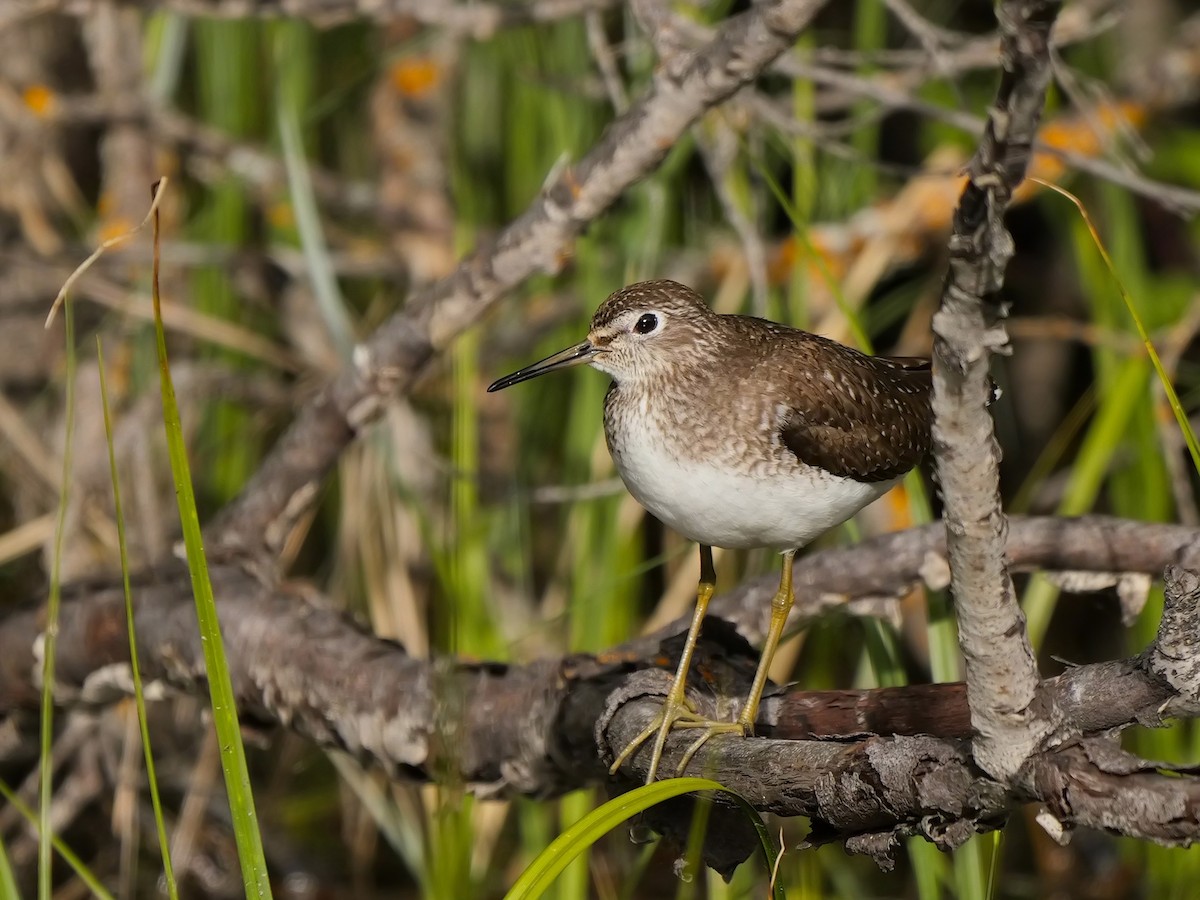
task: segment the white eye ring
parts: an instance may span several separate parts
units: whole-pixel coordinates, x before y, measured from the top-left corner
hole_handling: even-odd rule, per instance
[[[660,322],[659,316],[653,313],[645,313],[638,318],[633,327],[634,333],[641,335],[647,335],[657,330],[659,326]]]

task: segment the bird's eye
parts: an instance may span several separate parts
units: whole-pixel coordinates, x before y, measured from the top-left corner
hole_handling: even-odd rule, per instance
[[[641,316],[635,324],[634,331],[639,334],[643,335],[651,333],[658,327],[659,321],[657,316],[651,313],[648,313]]]

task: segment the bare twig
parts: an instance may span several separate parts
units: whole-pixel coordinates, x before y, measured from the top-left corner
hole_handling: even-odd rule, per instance
[[[624,113],[628,107],[628,96],[610,44],[604,31],[603,19],[599,11],[591,10],[585,14],[584,18],[589,49],[600,73],[611,104],[615,112],[619,115]]]
[[[45,326],[49,328],[58,310],[74,285],[103,254],[114,247],[118,246],[133,237],[145,227],[157,210],[169,180],[164,176],[156,186],[149,209],[140,223],[132,229],[103,241],[84,262],[77,267],[66,280],[55,298],[47,315]]]
[[[535,0],[519,3],[489,2],[466,2],[414,0],[167,0],[158,4],[161,8],[185,15],[235,19],[289,17],[303,18],[323,27],[359,19],[368,19],[384,22],[407,18],[425,25],[462,33],[478,39],[487,39],[503,28],[574,18],[590,10],[602,10],[616,5],[616,0]],[[108,0],[16,0],[18,9],[5,15],[15,22],[26,15],[19,8],[23,3],[39,13],[62,12],[78,16],[89,16]],[[0,17],[0,28],[6,21]]]
[[[792,61],[788,67],[795,75],[828,87],[836,87],[848,97],[870,99],[888,110],[910,110],[935,121],[943,122],[970,134],[983,134],[984,120],[968,112],[950,109],[922,99],[911,90],[892,80],[868,77],[803,61]],[[1192,215],[1200,210],[1200,193],[1185,186],[1163,183],[1150,178],[1127,166],[1117,165],[1097,156],[1037,141],[1034,145],[1037,151],[1060,159],[1074,169],[1115,184],[1181,215]],[[790,114],[780,104],[770,103],[772,124],[791,130],[808,127],[806,123],[789,122]]]
[[[960,644],[964,654],[973,726],[978,732],[973,751],[981,768],[1001,780],[1012,779],[1052,727],[1051,718],[1036,705],[1039,673],[1005,560],[1006,524],[999,498],[999,450],[987,408],[989,356],[1008,345],[995,302],[1015,247],[1002,219],[1014,190],[1024,177],[1051,74],[1049,35],[1060,4],[1054,0],[1008,0],[1000,6],[1003,75],[982,142],[968,169],[968,183],[955,212],[948,272],[938,313],[934,317],[934,448],[945,504],[945,517]]]
[[[769,289],[766,246],[751,210],[744,208],[751,205],[738,196],[732,184],[732,170],[737,158],[739,144],[737,136],[729,124],[714,116],[694,130],[696,139],[715,194],[719,200],[727,220],[736,233],[741,243],[753,292],[753,309],[756,315],[766,315]]]
[[[963,42],[964,35],[936,25],[922,16],[904,0],[884,0],[884,4],[910,34],[917,39],[935,67],[941,70],[942,66],[935,57],[938,52],[943,46],[954,46]]]
[[[793,78],[807,79],[825,88],[817,97],[816,108],[827,115],[846,111],[866,97],[888,110],[910,110],[973,134],[982,134],[984,121],[968,112],[946,108],[919,98],[917,90],[931,75],[928,54],[921,54],[918,62],[904,71],[865,76],[846,70],[842,59],[831,65],[827,52],[817,51],[811,54],[793,53],[782,56],[771,68]],[[1153,75],[1141,78],[1135,86],[1134,99],[1155,110],[1192,101],[1198,88],[1193,61],[1200,38],[1200,16],[1194,16],[1180,29],[1181,39],[1158,60]],[[1200,212],[1200,193],[1183,186],[1160,183],[1130,168],[1068,148],[1037,143],[1037,150],[1065,161],[1071,168],[1114,183],[1184,216]],[[996,64],[997,40],[990,38],[975,38],[937,56],[937,73],[949,77]],[[1111,16],[1095,16],[1081,4],[1073,4],[1059,17],[1054,34],[1054,47],[1089,39],[1114,24]],[[672,24],[693,43],[707,38],[711,32],[705,26],[676,17]],[[776,106],[771,119],[774,125],[794,132],[809,128],[808,123],[788,122],[791,113]]]

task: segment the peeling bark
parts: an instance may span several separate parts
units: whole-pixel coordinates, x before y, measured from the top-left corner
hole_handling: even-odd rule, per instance
[[[1126,755],[1112,742],[1112,732],[1133,724],[1158,725],[1165,715],[1196,715],[1193,655],[1188,648],[1200,631],[1200,574],[1170,565],[1162,626],[1154,643],[1136,658],[1075,667],[1038,685],[1039,695],[1060,712],[1055,729],[1044,736],[1012,783],[996,779],[977,765],[964,685],[927,685],[872,691],[774,691],[764,702],[756,738],[716,737],[697,753],[685,772],[717,778],[764,811],[813,819],[812,842],[837,840],[886,864],[899,839],[914,834],[950,848],[977,832],[997,828],[1018,803],[1043,802],[1050,827],[1095,826],[1168,844],[1187,843],[1200,835],[1200,778]],[[328,749],[345,752],[397,779],[425,781],[449,775],[481,795],[549,796],[599,782],[618,792],[640,783],[648,752],[637,753],[617,779],[606,775],[613,747],[623,746],[658,710],[682,642],[683,620],[656,639],[639,638],[605,652],[514,664],[417,659],[393,642],[374,637],[293,587],[270,590],[237,566],[212,570],[232,677],[243,722],[274,721]],[[79,586],[66,597],[59,640],[57,699],[72,707],[108,703],[131,692],[121,589],[113,586]],[[166,690],[205,696],[203,656],[182,567],[145,573],[135,586],[142,669],[152,694]],[[42,609],[32,607],[8,614],[0,625],[0,712],[6,719],[0,750],[16,754],[36,722]],[[754,649],[728,623],[709,617],[689,694],[703,712],[727,711],[743,695],[755,668]],[[1100,520],[1078,522],[1081,532],[1097,535],[1107,526],[1129,537],[1142,527],[1158,557],[1145,556],[1144,563],[1166,563],[1195,554],[1200,535],[1166,526]],[[705,850],[710,864],[727,873],[754,844],[736,829]],[[647,821],[668,834],[685,834],[690,806],[684,801],[657,811]],[[665,745],[664,770],[678,766],[695,736],[676,731]],[[883,538],[829,557],[867,559],[894,542]],[[1102,540],[1090,545],[1099,567],[1112,564]],[[830,569],[852,583],[863,566]],[[1014,548],[1022,547],[1023,520],[1016,520]],[[831,574],[825,592],[848,587]],[[813,554],[810,571],[820,571],[824,554]],[[919,528],[904,540],[935,533]]]
[[[949,267],[939,311],[934,318],[934,441],[937,469],[944,496],[949,555],[961,647],[965,661],[972,722],[979,736],[973,748],[979,765],[999,779],[1011,779],[1053,726],[1054,713],[1037,700],[1038,670],[1005,561],[1006,524],[999,497],[999,449],[987,408],[989,354],[1006,350],[1007,341],[997,300],[1014,247],[1002,218],[1016,187],[1023,180],[1051,75],[1050,31],[1061,4],[1052,0],[1008,0],[1000,4],[1002,78],[982,141],[968,169],[968,182],[954,215]]]

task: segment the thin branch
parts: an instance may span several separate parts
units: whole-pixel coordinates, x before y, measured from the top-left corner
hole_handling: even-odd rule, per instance
[[[1162,523],[1146,523],[1103,516],[1089,516],[1078,518],[1016,517],[1009,520],[1006,561],[1011,571],[1090,573],[1092,590],[1133,584],[1171,564],[1200,568],[1200,532],[1185,526]],[[945,527],[939,522],[878,537],[851,547],[821,551],[799,559],[793,573],[798,602],[788,627],[797,627],[810,618],[850,602],[900,598],[917,585],[943,590],[950,582]],[[711,613],[733,623],[739,633],[755,644],[765,636],[770,600],[779,578],[766,576],[750,580],[713,600]],[[676,623],[650,637],[657,640],[680,623]]]
[[[576,17],[588,11],[608,9],[616,5],[616,0],[529,0],[519,3],[489,2],[478,0],[467,2],[416,0],[159,0],[155,6],[182,15],[232,19],[289,17],[302,18],[324,27],[356,20],[372,20],[384,23],[406,18],[430,27],[436,27],[482,39],[490,38],[499,30],[515,26],[547,23]],[[17,9],[0,19],[0,28],[6,24],[5,17],[17,21],[25,15],[20,9],[23,2],[37,13],[58,12],[81,16],[92,16],[97,8],[108,4],[109,0],[18,0]],[[139,5],[136,0],[125,0]]]
[[[864,76],[800,60],[793,60],[788,66],[793,75],[824,86],[838,88],[849,98],[872,100],[888,111],[910,110],[932,120],[947,124],[973,135],[983,134],[985,121],[970,112],[951,109],[922,99],[911,89],[890,79]],[[1191,216],[1200,210],[1200,193],[1185,186],[1156,181],[1128,166],[1118,165],[1094,155],[1038,141],[1033,145],[1037,151],[1061,160],[1073,169],[1113,183],[1181,215]],[[770,104],[771,124],[789,131],[810,127],[808,123],[796,122],[781,102],[759,100],[758,108]]]
[[[973,753],[981,768],[1001,780],[1012,779],[1052,727],[1051,717],[1037,704],[1038,676],[1034,655],[1005,561],[1006,523],[999,496],[999,449],[987,408],[989,354],[1006,349],[1008,339],[998,320],[1002,312],[995,304],[1015,245],[1002,220],[1013,193],[1025,174],[1052,72],[1048,38],[1060,4],[1056,0],[1006,0],[998,10],[1002,33],[1002,78],[983,139],[968,169],[968,182],[955,213],[950,244],[950,262],[939,311],[934,315],[934,449],[944,500],[950,564],[960,643],[965,661],[972,722],[978,734]]]
[[[824,87],[816,99],[816,110],[829,116],[846,112],[865,97],[889,111],[911,110],[935,121],[945,122],[970,134],[982,134],[985,122],[974,114],[931,103],[917,96],[919,87],[927,83],[932,74],[951,76],[995,65],[998,46],[994,37],[972,39],[958,48],[944,51],[937,59],[938,68],[931,74],[928,55],[921,53],[919,62],[903,71],[864,76],[845,70],[845,61],[823,50],[785,54],[771,68],[791,78],[803,79]],[[1166,49],[1151,70],[1134,83],[1133,99],[1152,111],[1188,104],[1195,99],[1197,81],[1194,61],[1200,28],[1200,14],[1181,25],[1179,42]],[[1183,186],[1160,183],[1136,171],[1083,152],[1037,142],[1036,149],[1066,162],[1071,168],[1119,185],[1180,215],[1191,216],[1200,210],[1200,193]],[[1094,17],[1083,3],[1074,3],[1059,17],[1052,40],[1057,48],[1089,39],[1113,27],[1112,15]],[[789,111],[774,103],[770,123],[792,133],[807,133],[811,123],[795,122]],[[709,28],[676,16],[673,25],[693,43],[708,38]],[[829,126],[822,126],[813,139],[823,139],[829,132]],[[756,103],[761,111],[765,102]]]

